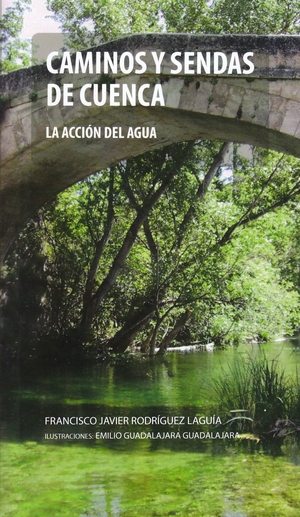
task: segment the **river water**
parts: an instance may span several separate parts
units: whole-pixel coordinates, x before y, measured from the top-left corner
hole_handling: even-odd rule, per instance
[[[218,422],[225,417],[216,414],[214,381],[226,372],[239,356],[256,356],[263,353],[270,359],[276,359],[289,376],[295,377],[300,364],[300,347],[297,341],[285,341],[258,346],[245,346],[233,349],[183,354],[173,352],[163,357],[151,359],[132,357],[111,366],[95,364],[76,369],[60,365],[45,372],[15,366],[3,382],[1,409],[1,494],[0,517],[147,517],[172,515],[194,517],[300,517],[300,453],[297,441],[287,438],[284,442],[265,443],[255,440],[253,436],[241,440],[232,436],[222,436],[223,427]]]

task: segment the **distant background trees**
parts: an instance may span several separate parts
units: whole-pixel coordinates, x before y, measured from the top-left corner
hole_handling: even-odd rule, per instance
[[[293,34],[300,33],[300,8],[298,0],[284,1],[278,0],[155,0],[150,2],[131,0],[96,0],[92,2],[88,0],[78,0],[66,2],[62,0],[47,0],[47,6],[61,26],[63,32],[69,33],[71,47],[80,49],[113,39],[123,35],[141,32],[153,32],[166,31],[170,32],[213,33]]]
[[[31,0],[15,0],[12,6],[7,8],[0,18],[0,72],[9,72],[17,68],[25,67],[30,65],[30,45],[28,41],[21,39],[20,34],[22,30],[24,13],[29,7],[31,3]]]

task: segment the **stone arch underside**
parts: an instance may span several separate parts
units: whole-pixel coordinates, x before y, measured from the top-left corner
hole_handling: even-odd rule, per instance
[[[248,82],[245,78],[222,77],[212,81],[210,77],[196,77],[190,82],[185,82],[183,76],[163,79],[166,107],[146,107],[138,106],[112,107],[48,108],[45,102],[45,83],[51,79],[41,68],[42,81],[38,86],[38,102],[29,102],[28,92],[32,91],[32,81],[26,73],[21,93],[9,103],[2,119],[0,195],[1,216],[0,223],[0,255],[3,259],[13,239],[32,213],[55,195],[74,183],[102,169],[120,161],[169,144],[192,139],[216,139],[250,144],[271,149],[300,157],[300,94],[299,81],[300,57],[296,51],[299,47],[299,39],[294,37],[284,46],[281,39],[274,58],[280,78],[274,77],[274,67],[270,67],[272,78],[258,73]],[[96,126],[121,127],[125,135],[128,127],[148,126],[155,127],[157,139],[122,138],[108,139],[81,138],[77,139],[45,138],[45,126],[51,129],[54,125],[79,127]],[[17,90],[18,78],[23,71],[7,76],[8,88]],[[227,43],[215,37],[209,44],[218,50]],[[181,49],[185,39],[187,48],[191,48],[191,36],[181,35]],[[283,71],[280,51],[283,55],[285,64],[289,55],[292,63]],[[195,37],[194,46],[199,49],[202,37]],[[145,40],[137,39],[135,46],[145,47]],[[230,43],[231,48],[240,46],[238,35],[237,40]],[[172,44],[165,34],[165,48]],[[251,41],[244,38],[244,45],[249,49]],[[113,42],[103,47],[113,46]],[[145,77],[141,77],[139,81],[145,81]],[[117,78],[121,83],[125,78]]]

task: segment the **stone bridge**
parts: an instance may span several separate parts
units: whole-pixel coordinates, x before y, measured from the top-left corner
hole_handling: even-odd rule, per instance
[[[92,83],[100,77],[95,74],[51,74],[45,64],[14,72],[0,78],[1,92],[1,103],[0,258],[4,257],[12,241],[29,216],[52,197],[78,180],[122,160],[165,145],[189,139],[217,139],[251,144],[300,157],[300,36],[203,36],[183,34],[148,34],[130,36],[92,49],[93,56],[100,52],[140,52],[165,51],[161,72],[159,76],[149,61],[146,73],[124,75],[117,73],[109,79],[120,84],[135,85],[151,84],[150,95],[156,84],[161,84],[166,106],[110,106],[108,102],[102,106],[83,106],[78,99],[80,88],[88,82]],[[172,76],[170,55],[174,52],[222,52],[229,56],[233,52],[243,53],[253,52],[254,71],[249,75],[229,73],[215,74],[203,70],[199,74],[190,65],[187,72]],[[119,127],[126,136],[128,127],[155,127],[156,138],[108,138],[100,137],[87,138],[51,138],[53,129],[89,127]],[[47,106],[47,86],[53,82],[63,89],[63,84],[73,83],[75,106]],[[54,65],[59,68],[59,60]]]

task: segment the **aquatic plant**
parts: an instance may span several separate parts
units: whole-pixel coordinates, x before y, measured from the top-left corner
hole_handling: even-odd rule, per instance
[[[249,432],[261,435],[273,437],[278,436],[282,437],[300,430],[298,421],[300,405],[300,386],[298,379],[294,380],[289,377],[275,359],[270,361],[263,355],[257,358],[247,356],[238,358],[233,365],[226,370],[224,368],[220,378],[214,381],[214,388],[217,398],[220,412],[226,413],[225,424],[243,432]]]

